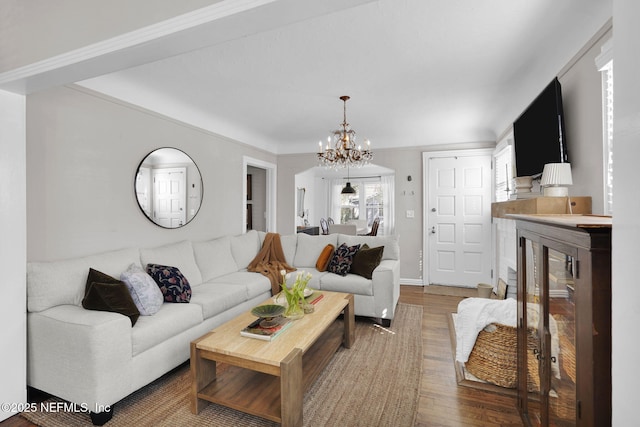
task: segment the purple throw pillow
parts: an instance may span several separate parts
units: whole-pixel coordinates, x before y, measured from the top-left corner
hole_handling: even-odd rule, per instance
[[[189,303],[192,293],[190,285],[188,281],[178,268],[174,267],[155,264],[147,264],[147,273],[152,277],[159,287],[164,297],[164,302],[183,303]]]

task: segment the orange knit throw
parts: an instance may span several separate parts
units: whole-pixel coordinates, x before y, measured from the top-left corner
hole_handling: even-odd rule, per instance
[[[280,284],[282,277],[280,271],[285,269],[286,273],[297,270],[287,263],[284,255],[279,233],[267,233],[261,249],[256,256],[248,266],[248,271],[253,272],[258,272],[269,278],[271,282],[272,294],[273,296],[281,291]]]

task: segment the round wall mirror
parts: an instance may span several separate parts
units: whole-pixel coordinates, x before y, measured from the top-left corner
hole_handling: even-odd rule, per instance
[[[172,229],[181,227],[189,223],[197,214],[201,205],[203,194],[203,188],[201,174],[195,162],[184,152],[175,148],[161,148],[153,151],[146,156],[138,166],[134,184],[136,199],[141,210],[149,220],[159,226]]]

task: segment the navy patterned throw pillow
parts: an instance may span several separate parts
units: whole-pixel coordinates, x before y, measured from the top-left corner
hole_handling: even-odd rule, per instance
[[[360,247],[360,244],[348,247],[346,243],[342,243],[336,250],[331,260],[327,269],[329,271],[342,276],[346,276],[349,272],[355,255],[358,251]]]
[[[188,281],[178,268],[174,267],[155,264],[147,264],[147,273],[152,277],[159,287],[164,297],[164,302],[183,303],[189,303],[192,293],[190,285]]]

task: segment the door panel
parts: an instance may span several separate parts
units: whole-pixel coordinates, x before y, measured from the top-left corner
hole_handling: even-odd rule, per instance
[[[487,153],[445,157],[431,157],[428,161],[428,182],[424,184],[428,191],[428,223],[426,240],[428,240],[428,280],[430,284],[437,284],[472,287],[482,282],[491,284],[491,253],[492,249],[491,230],[491,155]]]
[[[186,168],[162,168],[158,169],[153,169],[153,174],[154,191],[153,195],[154,207],[154,222],[162,227],[173,228],[180,227],[186,223]]]

